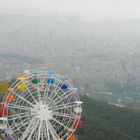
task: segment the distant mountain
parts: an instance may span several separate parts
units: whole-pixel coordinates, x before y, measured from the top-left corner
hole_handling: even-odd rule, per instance
[[[81,100],[84,102],[83,105],[83,112],[82,123],[83,121],[82,127],[77,131],[78,137],[79,135],[79,140],[88,140],[86,139],[94,140],[139,140],[140,138],[140,132],[139,134],[140,128],[140,112],[138,111],[131,110],[126,108],[119,108],[112,105],[109,105],[103,102],[97,101],[89,98],[85,96],[81,96]]]

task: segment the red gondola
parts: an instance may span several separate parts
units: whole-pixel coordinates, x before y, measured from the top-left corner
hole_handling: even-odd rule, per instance
[[[80,120],[79,122],[74,122],[73,126],[79,128],[81,128],[82,124]]]
[[[7,108],[2,108],[4,109],[0,109],[0,115],[7,115],[8,113],[8,112]]]

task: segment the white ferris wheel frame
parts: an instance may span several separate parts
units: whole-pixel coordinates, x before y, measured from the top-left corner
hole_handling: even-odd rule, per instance
[[[3,101],[7,103],[6,109],[7,108],[9,112],[7,116],[7,125],[8,129],[12,132],[10,135],[14,140],[67,140],[75,131],[79,122],[80,122],[81,114],[82,110],[81,105],[82,103],[79,98],[77,91],[77,89],[72,87],[68,80],[64,78],[53,72],[39,71],[30,73],[32,74],[21,76],[25,78],[24,80],[17,80],[11,85],[10,89],[12,89],[8,94],[8,96],[14,96],[14,100],[10,101],[7,100],[6,96]],[[16,88],[21,85],[26,89],[22,91]],[[37,84],[32,84],[32,80],[36,79]],[[62,86],[67,86],[67,89],[62,89]]]

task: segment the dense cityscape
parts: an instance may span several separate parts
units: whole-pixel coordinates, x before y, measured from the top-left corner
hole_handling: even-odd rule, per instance
[[[16,78],[19,75],[24,74],[24,71],[29,69],[33,70],[38,68],[56,71],[62,74],[67,74],[80,89],[84,93],[98,99],[106,101],[111,104],[115,104],[121,106],[127,106],[135,108],[139,104],[140,92],[139,84],[140,82],[140,66],[139,62],[140,58],[139,51],[139,36],[140,32],[138,27],[140,22],[137,18],[132,21],[131,19],[107,19],[94,17],[86,19],[83,17],[79,18],[67,17],[61,17],[54,15],[55,16],[41,17],[19,16],[1,16],[0,21],[0,65],[1,69],[0,74],[1,80]]]

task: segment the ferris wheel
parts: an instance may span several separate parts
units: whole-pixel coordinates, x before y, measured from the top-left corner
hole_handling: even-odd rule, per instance
[[[82,102],[81,102],[77,93],[77,88],[72,87],[72,85],[67,81],[69,81],[67,77],[61,76],[53,72],[39,71],[41,72],[33,72],[27,75],[20,77],[13,83],[9,89],[9,93],[5,97],[4,101],[8,112],[6,116],[7,120],[7,128],[10,132],[11,138],[15,140],[68,140],[72,136],[80,122],[82,109],[81,106]]]

